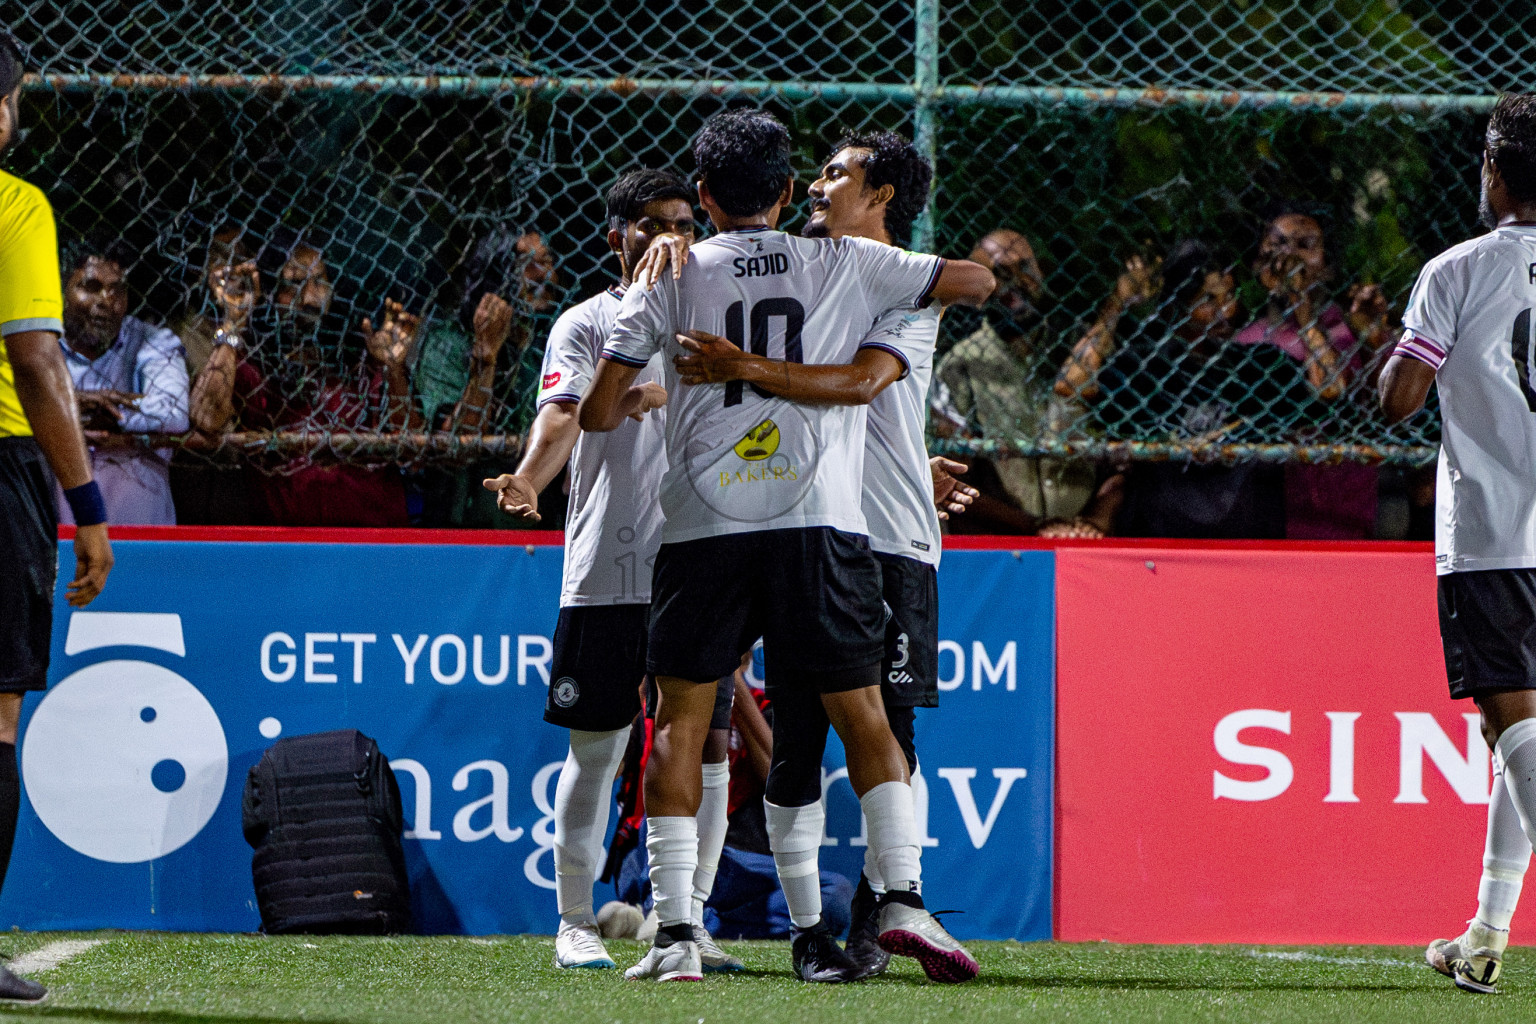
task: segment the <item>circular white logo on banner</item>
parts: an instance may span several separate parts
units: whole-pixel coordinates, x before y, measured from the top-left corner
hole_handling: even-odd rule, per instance
[[[138,863],[158,858],[187,844],[209,822],[223,795],[229,768],[226,737],[214,709],[200,691],[179,674],[148,662],[113,660],[82,668],[49,690],[32,717],[23,739],[21,766],[27,794],[41,821],[65,844],[90,858],[115,863]]]

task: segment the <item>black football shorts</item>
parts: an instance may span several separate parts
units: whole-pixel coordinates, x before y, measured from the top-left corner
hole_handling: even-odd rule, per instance
[[[879,568],[865,538],[822,526],[733,534],[662,545],[654,562],[648,667],[653,675],[678,677],[703,683],[731,674],[759,636],[764,639],[765,671],[776,686],[792,679],[831,693],[874,682],[848,670],[871,668],[880,662],[884,646],[884,619]]]
[[[561,607],[554,637],[549,689],[544,717],[551,724],[580,731],[605,732],[628,728],[641,708],[640,688],[645,678],[649,606],[644,604]]]
[[[883,599],[891,614],[886,624],[884,657],[881,666],[882,696],[887,707],[936,707],[938,703],[938,614],[937,575],[934,567],[918,560],[897,555],[875,554],[881,570]]]
[[[1536,569],[1518,568],[1447,573],[1437,577],[1439,620],[1450,692],[1454,699],[1477,697],[1485,693],[1536,688]]]

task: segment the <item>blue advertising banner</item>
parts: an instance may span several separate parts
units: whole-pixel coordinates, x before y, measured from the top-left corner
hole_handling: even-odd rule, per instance
[[[566,745],[563,731],[542,722],[563,553],[559,547],[129,541],[116,544],[117,565],[105,594],[86,611],[73,611],[58,593],[49,690],[26,701],[20,757],[26,797],[0,920],[29,929],[122,928],[247,931],[258,928],[247,846],[240,832],[240,796],[247,771],[279,737],[350,727],[376,738],[400,779],[408,826],[405,845],[418,926],[429,933],[547,933],[554,929],[552,797]],[[1049,551],[948,553],[940,576],[942,709],[918,713],[925,879],[936,905],[968,911],[952,921],[957,936],[1044,939],[1050,936],[1053,729],[1053,556]],[[835,744],[828,755],[826,866],[856,878],[863,854],[861,819]],[[73,564],[67,541],[60,562]]]

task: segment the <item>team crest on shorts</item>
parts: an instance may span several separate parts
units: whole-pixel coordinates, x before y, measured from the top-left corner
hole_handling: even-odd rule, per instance
[[[559,678],[554,684],[552,690],[552,697],[555,704],[563,708],[568,708],[574,705],[579,697],[579,687],[574,679],[568,676]]]

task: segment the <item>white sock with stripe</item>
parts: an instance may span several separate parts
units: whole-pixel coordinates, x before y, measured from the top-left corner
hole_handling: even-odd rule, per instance
[[[764,806],[769,841],[781,886],[784,892],[792,924],[799,929],[813,928],[821,919],[822,903],[819,873],[819,849],[824,827],[824,810],[820,800],[801,807],[781,807],[764,799]]]

